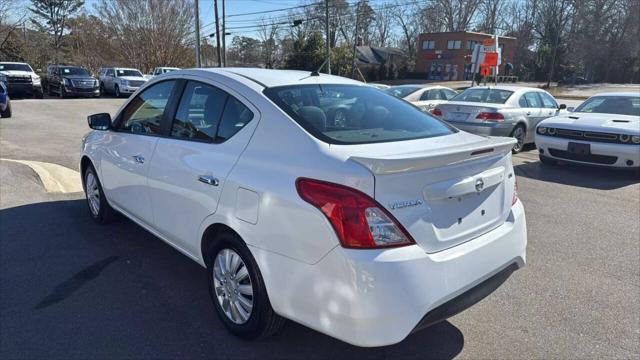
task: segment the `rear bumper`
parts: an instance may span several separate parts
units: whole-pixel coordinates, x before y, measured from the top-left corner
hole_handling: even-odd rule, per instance
[[[480,121],[472,123],[468,122],[462,122],[446,121],[449,123],[459,129],[473,134],[488,136],[502,136],[506,137],[510,136],[512,131],[515,125],[511,123],[497,122],[480,122]]]
[[[640,145],[629,145],[605,143],[584,141],[545,136],[536,134],[535,140],[536,145],[543,156],[557,160],[576,163],[621,168],[636,168],[640,167]],[[591,156],[576,156],[567,152],[569,142],[582,143],[586,143],[590,144]],[[629,160],[633,163],[630,165],[626,164]]]
[[[279,314],[329,335],[358,346],[383,346],[400,342],[412,332],[452,315],[476,302],[496,289],[502,283],[494,279],[504,277],[506,273],[524,266],[526,259],[526,220],[522,205],[519,201],[513,208],[508,220],[501,226],[475,239],[452,248],[428,255],[417,245],[385,250],[352,250],[336,247],[315,265],[303,265],[293,260],[252,248],[261,269],[269,269],[263,275],[273,308]]]

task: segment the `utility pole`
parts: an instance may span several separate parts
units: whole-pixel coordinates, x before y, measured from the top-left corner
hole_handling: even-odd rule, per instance
[[[200,30],[199,9],[199,0],[194,0],[195,6],[195,30],[196,44],[195,48],[196,56],[196,67],[200,68],[201,66],[201,62],[200,47],[201,43],[200,38]]]
[[[352,53],[353,51],[352,60],[352,66],[351,77],[355,79],[356,63],[357,59],[356,58],[356,51],[358,35],[359,15],[359,14],[356,9],[356,20],[354,36],[353,48]]]
[[[226,28],[225,30],[226,24],[226,19],[225,4],[226,0],[222,0],[222,47],[223,55],[222,59],[223,67],[226,67]]]
[[[330,58],[331,54],[330,49],[330,42],[329,21],[329,0],[325,0],[325,21],[326,43],[326,57],[328,74],[331,74],[331,62]]]
[[[217,55],[218,67],[222,67],[221,52],[220,31],[219,23],[218,6],[218,1],[214,0],[214,6],[216,33]]]

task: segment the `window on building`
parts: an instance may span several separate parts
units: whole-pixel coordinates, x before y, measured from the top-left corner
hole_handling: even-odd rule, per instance
[[[479,41],[472,40],[468,40],[470,41],[467,41],[467,45],[466,49],[468,50],[472,50],[474,49],[476,45],[480,43]]]
[[[460,49],[461,47],[461,41],[459,40],[449,40],[447,46],[448,49]]]
[[[422,49],[424,50],[435,49],[435,41],[433,40],[424,40],[422,43]]]

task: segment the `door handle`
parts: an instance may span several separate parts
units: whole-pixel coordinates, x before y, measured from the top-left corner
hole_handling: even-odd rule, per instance
[[[206,175],[200,175],[197,180],[208,185],[214,186],[218,186],[219,184],[219,180],[216,178],[212,176]]]
[[[527,112],[526,115],[529,116],[531,115],[531,112]]]
[[[138,155],[133,155],[132,157],[136,163],[138,163],[143,164],[145,160],[146,159],[142,156]]]

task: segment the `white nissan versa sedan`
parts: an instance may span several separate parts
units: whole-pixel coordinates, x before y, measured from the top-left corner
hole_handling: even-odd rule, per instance
[[[234,334],[249,338],[269,335],[280,328],[285,317],[357,346],[378,346],[397,343],[413,332],[460,312],[489,294],[525,263],[526,230],[524,209],[516,194],[516,181],[511,161],[512,138],[476,136],[454,128],[399,99],[357,81],[313,72],[226,68],[181,70],[153,78],[127,101],[112,120],[107,113],[88,116],[91,132],[83,139],[81,168],[90,214],[98,222],[107,222],[118,211],[208,269],[208,281],[213,302],[221,321]],[[343,109],[348,116],[336,122],[336,109]]]

